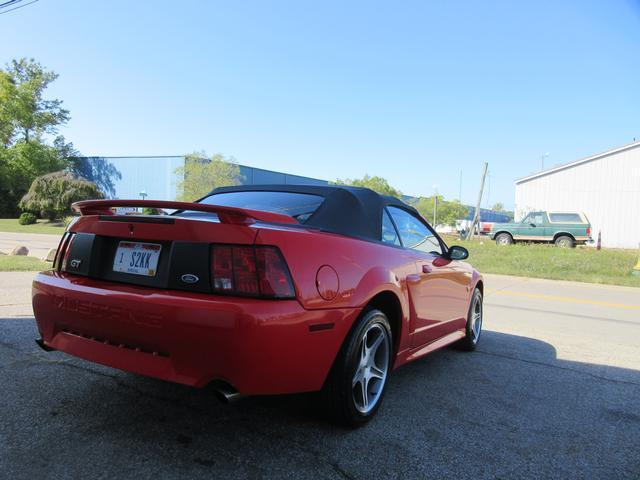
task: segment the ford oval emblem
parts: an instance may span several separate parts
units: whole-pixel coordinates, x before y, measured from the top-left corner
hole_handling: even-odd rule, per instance
[[[199,277],[193,274],[186,273],[188,274],[183,274],[181,277],[182,282],[189,284],[194,284],[198,282],[199,281]]]

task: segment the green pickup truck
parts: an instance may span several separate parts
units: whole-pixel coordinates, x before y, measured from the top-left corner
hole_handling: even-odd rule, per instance
[[[519,241],[549,243],[554,243],[557,247],[572,248],[578,244],[584,244],[592,241],[591,236],[591,226],[588,219],[583,213],[569,212],[552,212],[539,211],[531,212],[518,223],[494,223],[491,230],[491,238],[495,240],[498,245],[509,245]]]

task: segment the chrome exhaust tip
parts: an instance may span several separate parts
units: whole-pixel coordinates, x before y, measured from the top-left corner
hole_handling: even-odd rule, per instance
[[[42,338],[37,338],[36,340],[35,338],[35,343],[43,350],[47,352],[55,351],[55,349],[47,345]]]
[[[229,385],[223,385],[216,387],[215,392],[216,396],[220,402],[227,404],[232,403],[245,396],[236,390],[236,389]]]

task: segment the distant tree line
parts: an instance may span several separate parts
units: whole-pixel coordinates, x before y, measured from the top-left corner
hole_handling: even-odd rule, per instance
[[[413,206],[432,224],[434,223],[434,204],[437,198],[436,220],[438,225],[455,225],[456,220],[465,218],[468,214],[468,207],[461,204],[458,200],[446,201],[442,195],[435,196],[421,197],[406,200]],[[341,185],[349,185],[369,188],[383,195],[393,196],[399,198],[403,198],[401,191],[390,185],[387,180],[381,177],[365,175],[362,179],[348,179],[344,180],[338,179],[333,183]]]
[[[70,202],[86,198],[114,194],[114,180],[120,178],[120,174],[109,162],[101,158],[91,159],[81,158],[79,152],[59,134],[59,127],[64,125],[70,120],[70,114],[60,99],[47,99],[44,92],[50,84],[58,78],[57,74],[44,68],[32,59],[21,58],[13,60],[0,70],[0,216],[14,216],[21,210],[48,217],[59,217],[70,212]],[[55,201],[55,208],[39,208],[49,202],[47,197],[62,186],[68,190]],[[61,172],[55,176],[47,176],[44,180],[34,183],[36,179],[54,172]],[[87,188],[87,182],[94,184],[95,188]],[[60,202],[65,202],[64,209]]]

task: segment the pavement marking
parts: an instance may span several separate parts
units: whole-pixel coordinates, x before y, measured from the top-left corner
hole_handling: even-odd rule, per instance
[[[533,298],[561,302],[583,304],[594,305],[615,308],[625,309],[640,310],[640,305],[615,303],[611,302],[586,299],[571,297],[542,294],[520,292],[498,289],[487,289],[487,294],[503,295],[507,296]]]

